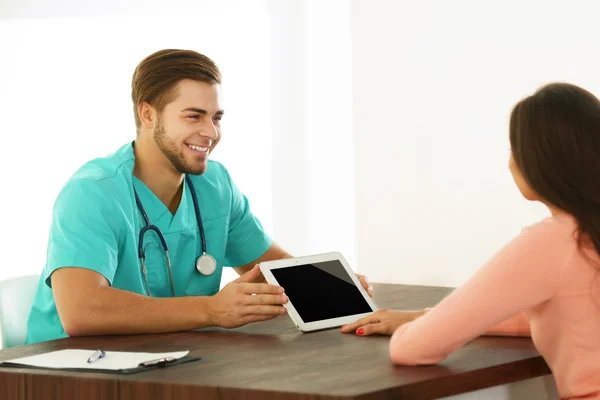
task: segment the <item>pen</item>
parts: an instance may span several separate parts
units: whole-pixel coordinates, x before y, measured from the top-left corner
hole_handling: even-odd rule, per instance
[[[101,350],[97,350],[89,357],[87,361],[88,363],[92,363],[96,361],[101,358],[102,358],[106,355],[105,351]]]

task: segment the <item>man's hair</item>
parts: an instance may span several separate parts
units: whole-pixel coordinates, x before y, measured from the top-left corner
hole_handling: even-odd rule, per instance
[[[154,53],[142,60],[135,69],[132,80],[132,97],[136,127],[138,133],[141,123],[138,113],[138,105],[145,102],[151,105],[159,112],[177,96],[175,89],[180,80],[189,79],[207,83],[212,85],[221,83],[221,74],[218,67],[210,58],[191,50],[165,49]]]

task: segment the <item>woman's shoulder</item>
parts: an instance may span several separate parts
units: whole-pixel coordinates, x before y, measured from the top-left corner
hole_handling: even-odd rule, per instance
[[[545,218],[524,228],[520,234],[534,240],[537,239],[541,242],[551,241],[558,239],[576,243],[578,232],[578,224],[575,218],[568,214],[560,214]]]

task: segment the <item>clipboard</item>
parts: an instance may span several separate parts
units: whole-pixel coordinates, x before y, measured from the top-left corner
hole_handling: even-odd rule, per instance
[[[93,352],[92,350],[63,350],[53,352],[45,353],[30,357],[26,357],[0,362],[0,367],[51,370],[58,371],[81,372],[90,372],[116,374],[125,375],[132,374],[179,365],[201,360],[201,357],[193,356],[188,355],[188,351],[183,352],[184,356],[176,356],[182,353],[143,353],[127,352],[107,351],[108,355],[113,357],[112,368],[102,368],[102,359],[92,364],[94,368],[86,367],[79,357],[84,354],[89,354]],[[116,361],[117,365],[120,360],[116,360],[121,355],[121,359],[130,358],[138,358],[143,360],[132,367],[132,360],[120,361],[124,364],[129,364],[122,368],[114,367]],[[53,363],[53,357],[60,359],[59,366],[49,366]],[[77,359],[73,362],[69,362],[68,357],[74,357],[73,352],[77,352]],[[82,366],[69,366],[69,364],[76,364]]]

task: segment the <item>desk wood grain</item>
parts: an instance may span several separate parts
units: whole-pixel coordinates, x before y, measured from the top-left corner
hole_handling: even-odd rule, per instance
[[[437,366],[397,367],[390,362],[388,350],[389,337],[360,337],[333,330],[301,334],[286,315],[271,321],[249,325],[235,330],[209,329],[171,334],[72,338],[1,350],[0,361],[61,349],[71,348],[158,352],[190,350],[191,355],[203,357],[201,361],[130,375],[121,375],[28,369],[0,368],[0,391],[6,399],[225,399],[374,399],[432,399],[550,374],[549,369],[528,338],[478,338]],[[375,284],[374,299],[380,308],[420,309],[434,305],[452,290],[447,288],[380,284]]]

